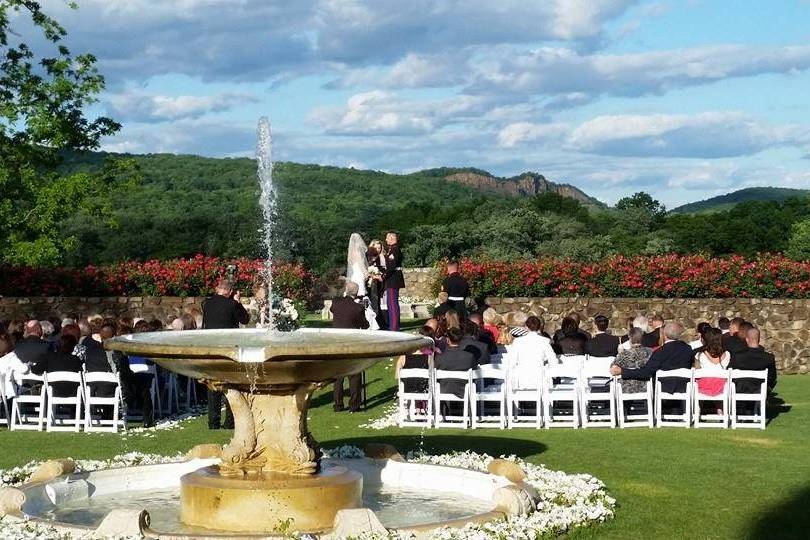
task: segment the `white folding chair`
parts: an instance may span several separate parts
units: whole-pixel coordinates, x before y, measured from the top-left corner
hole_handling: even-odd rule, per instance
[[[585,364],[588,359],[588,355],[571,355],[561,354],[563,355],[558,355],[558,357],[560,364],[581,370]]]
[[[196,407],[198,404],[197,391],[197,387],[196,380],[190,377],[186,377],[186,390],[184,406],[185,410],[189,410],[193,407]]]
[[[472,373],[472,428],[483,427],[497,427],[504,429],[507,423],[506,405],[507,383],[507,370],[499,366],[487,365],[482,365]],[[487,414],[486,408],[487,404],[497,404],[498,415]]]
[[[655,411],[657,427],[671,426],[689,428],[691,424],[692,386],[692,369],[682,368],[671,370],[660,370],[656,373],[655,382]],[[674,380],[685,384],[685,391],[675,392],[662,392],[662,382]],[[683,413],[664,412],[662,405],[664,401],[683,403]]]
[[[57,371],[47,373],[46,387],[47,391],[47,402],[46,431],[80,431],[82,420],[82,407],[84,390],[82,372]],[[75,393],[69,396],[60,397],[54,395],[54,387],[55,383],[76,383]],[[72,408],[72,414],[61,414],[59,408]]]
[[[694,383],[693,392],[693,414],[694,418],[693,423],[696,428],[707,427],[724,428],[728,428],[729,413],[728,409],[729,405],[729,375],[728,371],[724,371],[701,369],[695,369],[693,373],[693,379]],[[701,392],[699,381],[704,378],[719,379],[723,379],[723,389],[720,394],[712,396]],[[713,408],[712,412],[703,413],[701,403],[707,403]],[[714,408],[717,404],[721,405],[719,414]]]
[[[42,431],[45,421],[46,385],[46,374],[41,375],[29,374],[17,376],[18,383],[16,396],[12,396],[12,408],[11,412],[12,418],[11,430],[31,430]]]
[[[0,424],[10,426],[11,422],[11,418],[9,409],[7,405],[7,399],[5,391],[7,373],[0,373],[0,414],[2,414],[2,417],[0,417]]]
[[[425,368],[404,368],[399,371],[398,386],[398,427],[411,426],[420,427],[424,426],[429,427],[433,424],[433,398],[431,387],[430,370]],[[423,391],[413,392],[406,392],[406,380],[424,390]],[[423,409],[417,408],[417,402],[426,402]]]
[[[617,379],[615,383],[616,385],[616,393],[618,424],[620,428],[641,427],[647,427],[652,428],[654,424],[653,385],[652,380],[643,381],[645,385],[645,390],[641,392],[625,392],[622,385],[622,381]]]
[[[730,382],[730,403],[731,425],[732,429],[743,428],[754,428],[765,429],[767,418],[767,386],[768,370],[742,370],[732,369],[729,374]],[[736,388],[736,380],[747,379],[760,382],[759,391],[754,393],[746,393],[738,392]],[[739,402],[749,403],[752,408],[751,414],[739,414],[737,408]]]
[[[85,394],[84,398],[85,408],[85,417],[84,428],[86,432],[99,431],[117,432],[119,427],[126,431],[126,418],[122,418],[121,409],[123,403],[121,386],[118,374],[107,372],[87,372],[85,376]],[[92,393],[94,384],[115,385],[113,396],[107,397],[93,396]],[[103,414],[93,414],[93,407],[105,408],[112,407],[111,419],[106,419]]]
[[[609,357],[599,358],[590,356],[583,366],[580,388],[582,423],[583,428],[592,427],[616,427],[615,400],[615,382],[610,372],[610,365],[614,358]]]
[[[538,363],[537,376],[530,388],[520,388],[515,379],[514,374],[510,372],[507,381],[507,389],[508,425],[510,428],[531,427],[538,429],[543,426],[543,407],[542,403],[543,387],[543,367]],[[529,414],[521,408],[521,403],[525,403],[534,404],[534,414]]]
[[[467,428],[470,422],[470,404],[471,370],[463,371],[435,370],[434,377],[435,427],[460,427]],[[462,381],[464,384],[463,396],[459,397],[452,393],[441,391],[441,382],[451,380]],[[462,411],[461,415],[448,415],[443,414],[442,407],[442,403],[461,403]]]
[[[578,428],[580,419],[579,402],[579,382],[581,375],[581,370],[577,362],[570,362],[566,364],[544,366],[543,375],[543,391],[542,400],[544,408],[544,420],[546,428],[557,427],[569,427]],[[555,405],[561,402],[571,402],[571,415],[555,414]],[[555,383],[556,378],[559,382]]]
[[[163,415],[171,415],[173,411],[179,413],[179,402],[177,382],[177,374],[170,372],[166,372],[167,376],[165,379],[163,387],[161,391],[161,398],[160,400],[165,407],[161,411]]]

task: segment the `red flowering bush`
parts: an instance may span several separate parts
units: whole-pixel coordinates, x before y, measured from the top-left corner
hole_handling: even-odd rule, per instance
[[[675,254],[659,256],[612,257],[595,263],[586,263],[548,259],[529,261],[483,261],[465,260],[461,262],[461,272],[468,281],[476,297],[494,296],[517,297],[587,296],[606,297],[661,297],[704,298],[713,297],[810,298],[810,263],[796,261],[777,255],[763,255],[751,260],[736,256],[725,258],[712,258],[701,255],[681,256]]]
[[[198,255],[192,258],[162,261],[126,262],[97,267],[92,265],[78,269],[0,266],[0,295],[11,296],[206,296],[212,293],[217,281],[225,276],[228,264],[236,266],[236,288],[250,295],[254,284],[258,282],[265,261],[252,259],[223,259]],[[302,265],[287,263],[273,263],[273,286],[276,294],[301,302],[311,302],[314,292],[314,278]]]

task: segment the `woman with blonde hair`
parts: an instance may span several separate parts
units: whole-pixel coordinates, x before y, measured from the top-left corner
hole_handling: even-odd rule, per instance
[[[446,329],[448,330],[452,328],[461,329],[461,320],[460,316],[458,312],[450,308],[446,313],[444,317],[446,325]]]
[[[380,315],[381,307],[381,298],[383,278],[386,266],[385,256],[386,256],[383,244],[379,239],[373,239],[369,244],[366,252],[367,276],[368,274],[367,288],[368,298],[370,307],[375,313],[377,318],[378,326],[383,327]]]
[[[499,325],[503,324],[502,317],[491,307],[485,310],[482,315],[483,323],[483,330],[490,334],[495,342],[498,342],[500,335]]]

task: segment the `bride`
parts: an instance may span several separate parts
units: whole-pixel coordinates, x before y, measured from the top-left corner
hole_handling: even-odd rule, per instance
[[[350,237],[347,258],[347,269],[346,280],[356,283],[359,289],[358,297],[363,297],[367,296],[367,282],[369,275],[366,257],[367,247],[361,235],[357,233],[352,233]]]
[[[377,315],[370,305],[368,298],[368,292],[369,268],[367,258],[367,247],[361,235],[357,233],[353,233],[350,237],[347,259],[347,267],[346,278],[347,282],[353,282],[357,284],[359,289],[358,298],[362,298],[365,309],[365,315],[371,330],[379,330],[379,325],[376,319]]]

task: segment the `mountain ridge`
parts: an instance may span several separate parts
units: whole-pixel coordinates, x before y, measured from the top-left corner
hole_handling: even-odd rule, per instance
[[[810,190],[778,187],[750,187],[706,199],[685,204],[672,209],[669,213],[681,214],[711,213],[730,209],[737,204],[748,201],[781,201],[793,197],[810,197]]]

